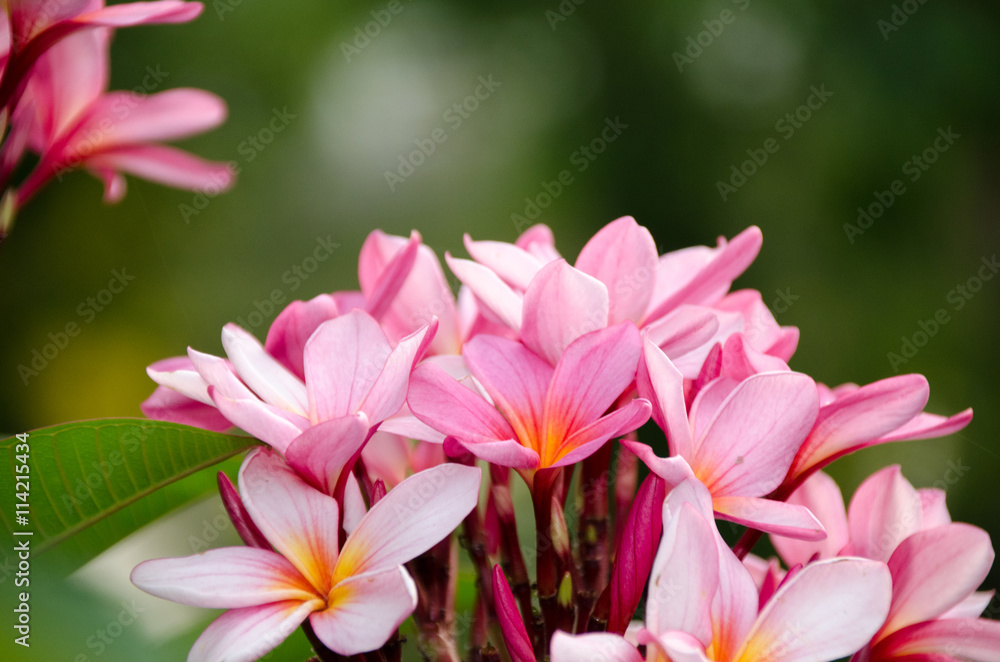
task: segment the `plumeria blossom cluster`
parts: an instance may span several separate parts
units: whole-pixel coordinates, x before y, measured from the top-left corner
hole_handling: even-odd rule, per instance
[[[227,115],[225,103],[215,95],[199,89],[176,89],[154,92],[169,73],[148,67],[141,84],[131,91],[109,91],[110,44],[114,29],[142,25],[190,22],[203,11],[203,3],[175,0],[123,3],[105,7],[104,0],[5,0],[0,18],[0,135],[5,136],[0,151],[0,190],[4,191],[0,219],[0,239],[9,232],[17,212],[47,184],[74,169],[84,169],[103,181],[106,202],[119,202],[127,191],[123,172],[182,189],[202,190],[209,186],[220,191],[230,187],[234,179],[226,163],[208,162],[185,152],[159,143],[188,137],[220,125]],[[31,170],[18,184],[13,181],[21,163],[30,151],[38,157]]]
[[[778,325],[755,290],[732,290],[732,283],[758,255],[763,237],[755,226],[728,240],[660,255],[648,230],[626,216],[600,229],[572,263],[560,255],[550,229],[535,225],[512,243],[464,239],[469,258],[444,256],[460,287],[455,295],[438,258],[415,231],[409,238],[373,232],[360,250],[359,287],[292,303],[276,317],[263,343],[231,323],[222,330],[223,358],[195,350],[151,365],[147,371],[158,386],[142,407],[148,416],[214,430],[242,429],[264,443],[244,459],[236,487],[220,472],[222,500],[246,546],[142,563],[132,572],[132,582],[149,593],[186,604],[227,610],[197,639],[190,660],[250,660],[265,655],[301,625],[320,660],[401,660],[400,626],[410,616],[423,654],[433,660],[752,662],[897,661],[1000,661],[1000,623],[979,617],[994,596],[977,590],[994,560],[990,537],[977,527],[951,522],[941,490],[915,490],[893,466],[868,479],[845,510],[839,488],[821,469],[842,456],[875,444],[944,436],[969,424],[971,409],[946,417],[924,412],[930,388],[922,375],[897,376],[866,385],[827,386],[789,368],[799,331]],[[477,573],[471,616],[460,616],[455,606],[459,539]],[[511,473],[525,483],[533,506],[535,544],[520,543]],[[733,548],[719,534],[717,519],[746,529]],[[782,558],[762,559],[750,553],[766,533]]]

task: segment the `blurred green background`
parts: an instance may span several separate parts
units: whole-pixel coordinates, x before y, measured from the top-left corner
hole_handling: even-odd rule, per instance
[[[209,199],[130,178],[128,196],[116,207],[102,205],[100,183],[80,172],[52,185],[24,211],[1,251],[0,429],[8,434],[75,419],[139,415],[139,404],[153,388],[144,366],[190,347],[219,354],[222,324],[240,319],[261,338],[276,312],[263,302],[277,289],[285,301],[357,286],[356,253],[372,228],[403,235],[416,227],[430,246],[462,255],[461,234],[513,242],[529,201],[567,169],[573,179],[535,219],[553,226],[561,252],[572,257],[595,230],[626,213],[651,229],[663,252],[734,235],[753,223],[764,229],[764,250],[736,286],[760,289],[781,323],[800,326],[802,339],[791,366],[829,384],[869,382],[901,372],[923,372],[931,382],[930,411],[948,415],[971,405],[977,414],[968,429],[950,438],[876,448],[838,462],[832,469],[848,497],[866,475],[898,462],[914,485],[947,487],[952,518],[984,527],[1000,541],[1000,387],[997,380],[1000,279],[974,282],[981,267],[1000,252],[1000,174],[999,8],[988,2],[598,2],[375,2],[215,0],[194,24],[120,30],[113,43],[112,89],[134,89],[152,67],[168,74],[161,88],[203,87],[227,99],[231,115],[225,126],[182,145],[207,159],[236,161],[241,171],[234,190]],[[130,549],[66,583],[61,577],[80,560],[36,557],[35,637],[30,659],[115,660],[180,659],[210,615],[153,610],[158,601],[130,593],[147,612],[106,642],[98,634],[120,617],[129,564],[151,556],[187,553],[220,511],[211,501],[162,534],[162,544]],[[36,376],[19,373],[68,321],[83,328]],[[115,269],[135,277],[100,313],[81,313],[80,306],[107,286]],[[904,363],[889,361],[941,308],[949,319]],[[447,138],[410,174],[399,162],[437,129]],[[577,151],[599,138],[608,122],[620,128],[593,160]],[[732,173],[754,155],[768,158],[743,182]],[[313,250],[323,241],[339,245],[311,274]],[[305,659],[298,638],[271,659]],[[859,207],[877,211],[880,217],[859,227]],[[11,576],[3,571],[0,586],[6,600]],[[888,202],[894,180],[906,189]],[[390,186],[385,172],[407,175]],[[232,540],[230,528],[212,544]],[[736,189],[720,194],[720,180]]]

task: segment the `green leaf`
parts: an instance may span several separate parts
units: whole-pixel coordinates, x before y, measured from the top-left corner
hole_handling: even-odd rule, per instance
[[[141,419],[104,419],[64,424],[28,432],[28,525],[18,524],[16,504],[21,502],[14,490],[24,493],[23,481],[17,481],[17,468],[25,458],[16,448],[23,443],[17,436],[0,441],[0,451],[6,452],[8,469],[0,473],[0,518],[8,531],[33,531],[33,548],[43,551],[128,507],[130,517],[123,518],[131,530],[116,532],[108,546],[131,531],[184,502],[204,494],[209,483],[204,481],[193,489],[172,490],[169,498],[154,498],[135,504],[145,497],[178,480],[247,450],[259,442],[250,437],[222,434],[177,424]]]

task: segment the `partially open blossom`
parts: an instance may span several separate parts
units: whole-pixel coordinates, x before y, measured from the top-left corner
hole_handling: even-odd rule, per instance
[[[589,333],[570,344],[554,368],[521,343],[501,337],[480,335],[467,342],[462,355],[476,382],[470,389],[434,364],[420,364],[412,374],[408,403],[413,414],[429,426],[449,436],[481,459],[529,473],[541,468],[568,466],[585,458],[610,439],[635,430],[649,418],[649,403],[641,399],[633,400],[609,413],[605,413],[633,381],[639,354],[639,331],[629,322]],[[485,396],[476,390],[478,384],[485,391]]]
[[[685,397],[683,376],[657,346],[646,338],[637,381],[640,395],[649,399],[653,406],[653,418],[665,433],[670,446],[670,458],[658,458],[649,446],[636,442],[623,442],[671,487],[693,475],[706,485],[712,496],[714,509],[718,516],[758,529],[813,539],[824,538],[822,526],[805,507],[763,498],[780,484],[804,438],[813,425],[819,406],[816,385],[808,376],[786,370],[753,374],[741,380],[721,376],[708,384],[698,393],[688,412]]]
[[[304,483],[275,452],[261,448],[248,455],[240,472],[240,490],[246,510],[274,550],[245,547],[221,548],[190,557],[145,561],[132,571],[133,584],[156,596],[193,606],[229,609],[206,629],[193,646],[188,660],[254,660],[267,654],[308,618],[315,633],[325,646],[341,655],[352,655],[380,648],[417,606],[417,591],[403,565],[445,538],[477,504],[481,471],[470,467],[447,465],[414,475],[389,492],[354,526],[342,548],[338,543],[338,502]]]

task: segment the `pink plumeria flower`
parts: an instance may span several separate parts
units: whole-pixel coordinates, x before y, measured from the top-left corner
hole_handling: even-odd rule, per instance
[[[646,337],[637,380],[640,395],[650,400],[654,419],[664,432],[669,442],[670,458],[659,458],[649,446],[636,442],[623,442],[672,488],[692,475],[703,482],[711,493],[716,516],[753,528],[811,539],[821,539],[825,535],[819,522],[804,506],[765,499],[782,481],[796,453],[815,421],[819,406],[816,384],[807,376],[786,370],[753,374],[741,380],[723,376],[712,381],[699,391],[688,411],[685,399],[685,379],[670,360],[653,342]]]
[[[224,102],[209,92],[193,89],[175,89],[144,96],[128,92],[107,92],[109,30],[91,30],[67,37],[44,53],[35,64],[14,120],[14,124],[27,123],[27,146],[40,155],[39,164],[18,190],[18,206],[24,205],[45,183],[77,167],[84,168],[104,181],[106,202],[118,202],[125,194],[124,172],[174,187],[190,190],[224,190],[234,182],[228,164],[205,161],[186,152],[157,143],[189,137],[220,125],[227,114]]]
[[[463,357],[476,382],[468,387],[436,365],[424,362],[413,371],[408,399],[410,410],[419,420],[454,439],[477,457],[499,465],[516,468],[526,477],[538,469],[567,466],[586,458],[610,439],[635,430],[649,418],[649,402],[637,398],[606,414],[634,379],[639,352],[639,332],[631,321],[583,335],[568,346],[555,367],[517,341],[495,336],[478,335],[464,345]]]
[[[722,326],[727,334],[748,329],[742,315],[754,306],[742,298],[719,310],[708,307],[720,302],[734,279],[752,262],[760,247],[760,230],[751,228],[728,243],[720,239],[719,248],[695,247],[660,257],[649,231],[627,216],[605,226],[585,246],[572,267],[555,250],[550,229],[542,225],[531,228],[514,244],[466,239],[466,246],[474,261],[446,257],[453,272],[471,289],[490,315],[519,335],[526,344],[554,365],[564,347],[585,332],[629,320],[650,332],[650,336],[674,359],[686,356],[682,366],[694,375]],[[791,342],[768,336],[761,341],[781,352],[793,351],[798,332],[793,330]],[[553,311],[552,301],[559,301],[558,311]]]
[[[884,621],[889,608],[892,581],[884,564],[860,558],[844,558],[810,564],[788,579],[763,606],[751,576],[720,537],[712,519],[712,497],[698,480],[688,479],[673,490],[663,506],[663,535],[651,574],[644,627],[636,632],[637,642],[646,645],[646,662],[828,662],[857,651]],[[576,637],[557,632],[552,641],[552,662],[573,662],[592,658],[612,662],[637,662],[644,659],[625,638],[611,634],[589,634]]]
[[[951,522],[941,489],[915,489],[902,475],[898,466],[890,466],[870,476],[856,491],[846,512],[837,483],[821,471],[812,476],[788,499],[813,509],[830,534],[826,541],[812,543],[772,536],[774,546],[789,565],[804,563],[813,558],[827,559],[850,554],[887,562],[893,577],[892,608],[885,624],[855,660],[859,662],[920,659],[915,655],[947,655],[980,661],[996,660],[1000,654],[1000,623],[978,618],[993,596],[993,592],[976,592],[992,565],[994,553],[988,534],[977,527]]]
[[[972,409],[967,409],[948,418],[923,412],[929,396],[929,386],[925,377],[917,373],[884,379],[861,387],[848,383],[834,389],[820,386],[821,407],[813,429],[797,453],[778,498],[786,497],[814,472],[843,456],[874,445],[899,441],[932,438],[949,435],[964,428],[972,420]]]
[[[353,528],[341,549],[339,543],[338,502],[304,483],[275,452],[259,448],[248,455],[240,471],[239,484],[246,511],[273,549],[242,547],[221,548],[190,557],[146,561],[134,568],[131,578],[136,587],[159,597],[198,607],[229,609],[202,633],[189,654],[188,661],[253,661],[267,654],[308,618],[317,637],[332,651],[345,656],[379,649],[415,608],[418,595],[413,581],[402,565],[446,538],[477,504],[481,476],[479,469],[451,464],[414,475],[389,492]]]
[[[324,439],[324,425],[330,426],[326,433],[350,433],[350,446],[359,451],[369,431],[400,411],[404,404],[410,372],[425,350],[434,333],[434,324],[426,326],[392,346],[376,321],[364,312],[356,310],[320,325],[304,348],[304,382],[269,354],[252,335],[232,323],[223,328],[222,341],[230,361],[192,350],[188,353],[194,369],[169,372],[148,371],[153,380],[199,402],[216,406],[226,419],[283,453],[287,452],[291,443],[309,430],[309,446]],[[340,419],[353,418],[362,423],[361,427]]]
[[[147,24],[182,23],[195,19],[203,10],[203,3],[174,0],[128,3],[105,7],[103,0],[8,0],[4,5],[0,20],[4,24],[0,28],[0,76],[0,108],[8,108],[12,100],[16,103],[26,77],[39,57],[60,40],[79,31],[96,28],[118,28]]]

